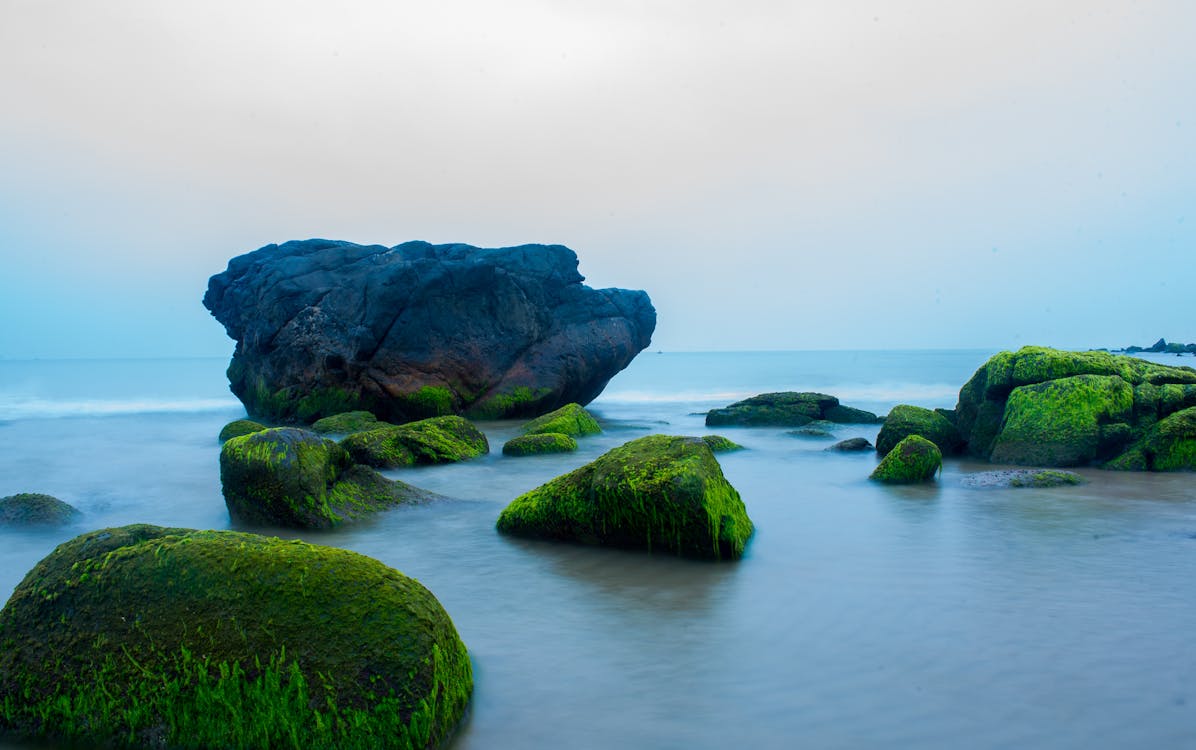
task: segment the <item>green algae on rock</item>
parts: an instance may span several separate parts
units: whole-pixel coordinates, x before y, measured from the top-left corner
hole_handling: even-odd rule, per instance
[[[611,450],[594,461],[516,498],[501,514],[496,525],[501,532],[519,536],[663,552],[700,559],[739,559],[754,529],[738,492],[727,482],[709,446],[701,438],[650,435]]]
[[[39,493],[19,493],[9,496],[0,498],[0,524],[17,525],[52,525],[68,523],[80,515],[79,511],[69,504],[55,497]]]
[[[559,433],[538,433],[515,437],[505,443],[502,449],[503,454],[509,456],[521,456],[569,452],[577,450],[578,444],[572,437]]]
[[[892,484],[908,484],[931,481],[942,467],[942,453],[935,443],[918,435],[910,435],[899,442],[887,453],[870,476],[872,480]]]
[[[393,468],[416,465],[451,463],[489,453],[489,445],[485,435],[466,419],[458,416],[444,416],[426,419],[401,425],[389,425],[353,434],[343,439],[340,444],[356,462],[378,468]]]
[[[320,419],[312,424],[312,430],[321,434],[350,434],[377,428],[384,425],[371,412],[358,410],[342,413]]]
[[[521,431],[526,435],[550,433],[557,433],[575,437],[602,433],[601,427],[591,414],[577,403],[571,403],[566,405],[532,420],[522,426]]]
[[[1049,469],[1014,469],[979,472],[968,474],[960,482],[965,487],[976,489],[1015,488],[1044,488],[1079,485],[1084,483],[1083,477],[1073,472]]]
[[[910,435],[919,435],[935,443],[945,456],[959,451],[962,441],[957,429],[943,414],[921,407],[903,404],[893,407],[886,419],[876,439],[876,450],[882,455],[886,454],[903,439]]]
[[[421,750],[441,746],[462,718],[473,688],[470,659],[447,613],[425,586],[373,559],[350,551],[230,531],[199,531],[139,525],[94,531],[62,544],[28,573],[0,614],[0,733],[108,747],[341,748]]]
[[[840,423],[876,423],[877,416],[869,412],[840,405],[836,397],[814,392],[778,392],[761,394],[732,404],[726,407],[711,410],[706,414],[705,425],[710,426],[729,425],[750,426],[800,427],[816,420],[824,420]]]
[[[827,451],[850,452],[858,452],[870,450],[874,447],[871,442],[864,438],[860,437],[855,437],[840,441],[826,448]]]
[[[246,419],[240,419],[226,424],[221,430],[218,436],[218,440],[223,443],[234,437],[238,437],[262,430],[266,429],[266,426],[252,420]]]
[[[223,494],[231,516],[245,523],[306,528],[329,528],[405,502],[413,502],[429,498],[431,494],[397,481],[387,479],[368,467],[355,464],[349,454],[335,442],[297,428],[272,428],[229,440],[225,443],[220,455],[220,470]]]
[[[1196,407],[1191,407],[1172,414],[1153,425],[1140,440],[1135,443],[1126,452],[1103,467],[1118,470],[1185,471],[1196,471]]]
[[[716,435],[705,435],[701,438],[714,453],[731,452],[745,449],[743,445],[738,444],[723,436],[715,434]]]

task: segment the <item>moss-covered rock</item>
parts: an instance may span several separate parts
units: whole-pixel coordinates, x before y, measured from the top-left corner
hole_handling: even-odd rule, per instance
[[[745,449],[743,445],[738,444],[723,436],[719,435],[705,435],[701,438],[714,453],[727,452],[731,452]]]
[[[350,434],[385,426],[369,411],[351,411],[320,419],[312,424],[312,429],[316,432],[322,434]]]
[[[971,473],[964,477],[961,482],[964,487],[981,489],[1004,488],[1043,488],[1080,485],[1084,482],[1083,478],[1074,472],[1048,469],[1015,469]]]
[[[514,456],[522,456],[555,453],[570,452],[577,450],[578,444],[572,437],[559,433],[539,433],[515,437],[504,444],[502,449],[503,455]]]
[[[612,450],[586,465],[516,498],[501,514],[496,525],[501,532],[528,537],[664,552],[702,559],[732,559],[741,557],[754,528],[737,491],[727,482],[709,446],[699,438],[653,435],[637,439]]]
[[[876,415],[865,411],[842,406],[836,397],[820,393],[806,392],[778,392],[762,394],[708,412],[705,421],[707,426],[733,425],[740,426],[760,426],[799,427],[816,420],[824,420],[840,423],[873,423],[877,421]]]
[[[962,388],[956,410],[956,423],[971,455],[989,459],[1006,419],[1006,405],[1011,393],[1017,388],[1081,375],[1116,376],[1134,388],[1134,406],[1132,419],[1126,421],[1132,428],[1126,439],[1135,439],[1154,422],[1181,408],[1196,405],[1196,392],[1188,387],[1196,386],[1196,371],[1189,367],[1175,367],[1156,364],[1132,357],[1100,352],[1070,352],[1040,347],[1024,347],[1016,352],[1002,352],[989,359]],[[1154,388],[1138,388],[1144,385],[1162,387],[1161,391]]]
[[[932,480],[942,467],[942,454],[935,443],[918,435],[910,435],[899,442],[888,452],[870,476],[872,480],[890,484],[905,484],[918,483]]]
[[[874,446],[871,442],[861,436],[840,441],[828,447],[826,450],[830,451],[849,452],[856,452],[872,450]]]
[[[80,515],[79,511],[64,501],[49,495],[38,493],[19,493],[14,495],[0,498],[0,524],[9,525],[53,525],[69,523]]]
[[[1008,397],[1004,423],[994,442],[990,459],[995,462],[1045,466],[1077,466],[1108,458],[1120,452],[1129,438],[1129,425],[1133,404],[1133,388],[1118,376],[1078,375],[1015,388]]]
[[[466,419],[456,415],[431,418],[396,426],[390,425],[350,435],[342,440],[341,444],[356,462],[379,468],[393,468],[416,465],[451,463],[479,456],[490,452],[486,436]]]
[[[793,430],[789,430],[785,434],[793,437],[819,439],[832,439],[834,436],[832,429],[835,426],[827,420],[818,420]]]
[[[244,523],[304,528],[328,528],[407,502],[413,502],[428,498],[431,494],[400,482],[389,480],[368,467],[356,464],[345,450],[334,442],[298,428],[272,428],[229,440],[225,443],[220,456],[221,479],[224,497],[231,516]]]
[[[263,425],[255,421],[246,419],[240,419],[226,424],[220,431],[218,438],[221,443],[225,442],[231,438],[238,437],[266,429],[265,425]]]
[[[524,435],[555,433],[576,437],[602,433],[601,428],[596,420],[580,404],[572,403],[541,416],[526,423],[521,429]]]
[[[1176,471],[1196,471],[1196,407],[1191,407],[1170,415],[1153,425],[1144,436],[1119,457],[1107,464],[1105,468],[1125,470]]]
[[[426,587],[377,561],[350,551],[235,532],[131,526],[91,532],[61,545],[28,573],[0,614],[0,731],[105,747],[276,748],[432,748],[441,744],[460,720],[472,691],[472,672],[468,655],[447,613]]]
[[[898,405],[891,410],[879,432],[876,442],[877,451],[882,455],[886,454],[903,439],[910,435],[919,435],[935,443],[944,455],[954,454],[960,450],[962,441],[957,429],[946,417],[936,411],[910,405]]]

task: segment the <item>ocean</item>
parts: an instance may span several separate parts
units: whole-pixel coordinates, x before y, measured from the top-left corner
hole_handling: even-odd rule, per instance
[[[1081,469],[1086,485],[1047,489],[974,489],[962,478],[989,465],[949,458],[936,484],[882,487],[866,480],[877,456],[828,453],[828,440],[795,437],[773,428],[719,428],[748,450],[718,455],[725,474],[741,494],[757,530],[742,561],[718,564],[502,537],[493,524],[510,499],[627,441],[651,433],[706,435],[702,412],[760,392],[810,389],[838,396],[844,404],[883,413],[898,403],[953,408],[960,387],[993,351],[853,352],[642,353],[590,407],[606,431],[581,440],[577,454],[508,458],[499,451],[519,423],[483,422],[492,454],[460,464],[385,472],[452,499],[390,512],[330,533],[253,529],[363,552],[419,579],[449,611],[475,663],[475,690],[470,713],[451,745],[456,750],[507,748],[1167,748],[1196,747],[1196,478],[1191,474],[1128,474]],[[227,390],[224,359],[0,362],[0,495],[44,491],[76,505],[83,517],[70,527],[41,530],[0,527],[0,593],[6,599],[27,571],[58,544],[88,530],[131,523],[233,529],[219,489],[217,432],[245,412]],[[840,426],[834,438],[876,437],[876,425]],[[1188,364],[1193,360],[1157,355],[1156,362]]]

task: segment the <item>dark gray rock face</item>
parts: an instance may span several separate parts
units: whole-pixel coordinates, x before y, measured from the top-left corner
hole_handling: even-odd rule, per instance
[[[587,404],[650,343],[656,315],[646,292],[617,289],[596,290],[583,285],[575,253],[562,245],[531,245],[494,249],[410,242],[390,248],[324,240],[308,240],[271,245],[230,260],[227,270],[211,278],[203,303],[237,343],[228,372],[231,388],[251,414],[282,422],[307,422],[344,411],[367,409],[384,421],[397,422],[456,413],[482,418],[535,416],[572,402]]]

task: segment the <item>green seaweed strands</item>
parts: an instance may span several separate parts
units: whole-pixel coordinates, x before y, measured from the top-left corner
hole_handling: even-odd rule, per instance
[[[516,498],[500,515],[496,527],[502,532],[520,536],[663,552],[701,559],[735,559],[741,557],[754,529],[738,492],[727,482],[710,448],[699,438],[655,435],[637,439],[606,453],[593,462]]]
[[[0,616],[0,731],[119,747],[234,748],[433,748],[446,741],[463,714],[472,689],[472,669],[465,649],[443,608],[423,585],[374,560],[349,551],[241,533],[135,526],[94,531],[62,545],[28,574]]]

